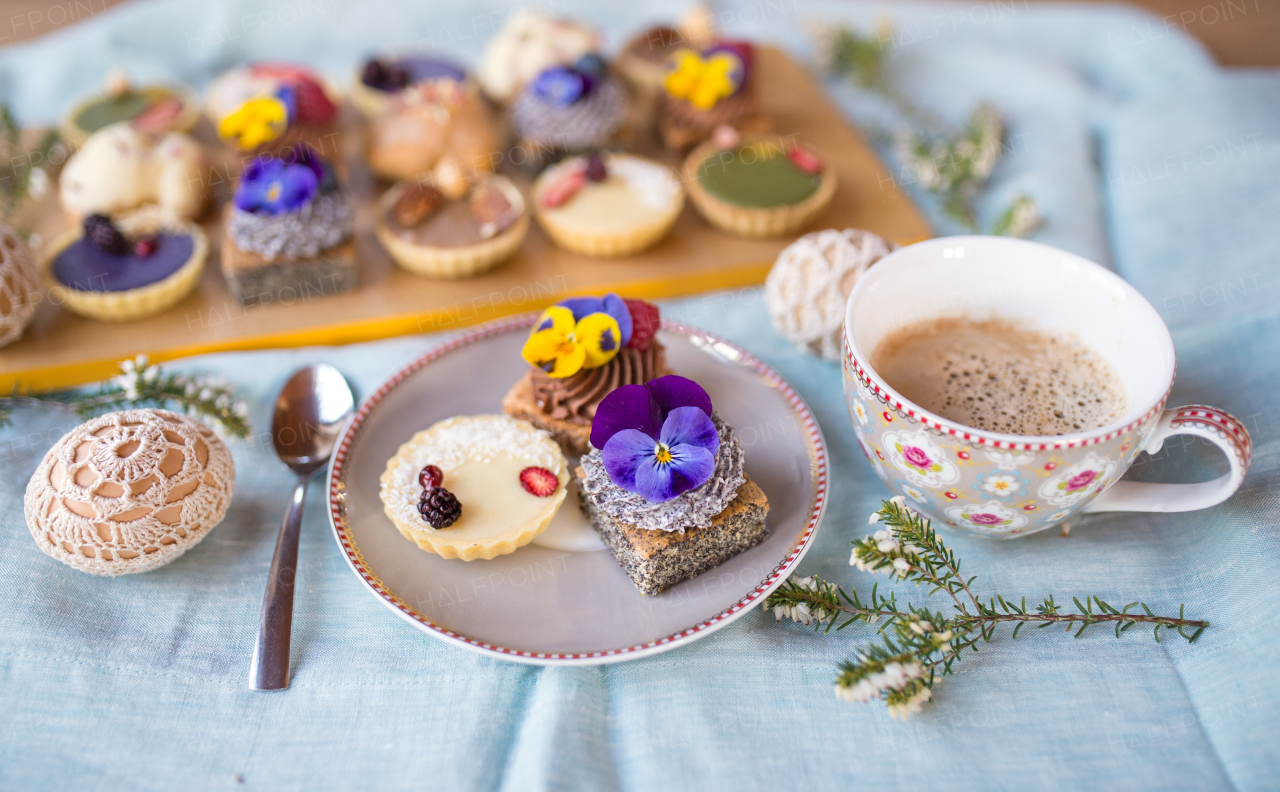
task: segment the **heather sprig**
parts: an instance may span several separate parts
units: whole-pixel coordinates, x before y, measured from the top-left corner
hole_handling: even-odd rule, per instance
[[[936,534],[929,520],[905,505],[901,496],[886,501],[869,522],[881,529],[854,543],[850,564],[866,572],[889,575],[892,580],[926,586],[928,597],[945,593],[951,601],[951,614],[916,604],[900,605],[893,593],[882,595],[875,584],[867,598],[815,577],[787,581],[767,598],[766,605],[779,621],[786,617],[824,632],[839,631],[855,623],[878,624],[879,643],[869,644],[840,666],[834,687],[837,697],[850,701],[884,700],[891,716],[906,718],[929,700],[938,678],[952,673],[964,650],[976,651],[978,643],[992,641],[1001,624],[1013,624],[1012,639],[1027,623],[1042,628],[1065,623],[1067,634],[1080,638],[1094,624],[1108,624],[1118,638],[1135,625],[1151,626],[1158,642],[1163,628],[1193,643],[1209,625],[1209,621],[1186,619],[1184,605],[1177,617],[1159,616],[1141,601],[1118,608],[1096,596],[1073,598],[1076,611],[1065,611],[1050,594],[1036,606],[1028,606],[1025,596],[1017,600],[1000,595],[978,596],[972,587],[977,576],[964,577],[960,561]]]
[[[30,392],[16,387],[8,396],[0,397],[0,426],[11,424],[12,409],[23,407],[40,407],[75,413],[85,419],[104,413],[119,410],[151,407],[172,409],[210,422],[215,430],[229,436],[244,438],[250,434],[251,428],[246,419],[247,406],[244,400],[235,398],[233,390],[219,377],[203,374],[186,374],[163,371],[159,365],[149,365],[146,356],[139,356],[134,360],[125,360],[120,365],[120,373],[94,390],[77,390]]]
[[[17,212],[28,197],[38,198],[46,192],[50,181],[47,172],[38,164],[49,161],[50,152],[60,139],[57,130],[48,129],[28,151],[21,145],[21,129],[17,119],[7,104],[0,104],[0,220],[12,222]]]
[[[910,125],[894,132],[871,130],[884,138],[892,140],[897,154],[917,183],[940,197],[943,211],[970,231],[978,229],[974,201],[988,181],[1005,148],[1006,130],[997,108],[987,103],[980,104],[972,113],[962,129],[953,129],[913,103],[886,78],[886,66],[894,37],[885,24],[876,34],[865,34],[847,26],[812,23],[811,28],[821,70],[831,76],[849,80],[861,89],[876,93],[891,102]],[[1033,197],[1019,194],[998,216],[989,229],[990,234],[1024,237],[1038,229],[1043,221]]]

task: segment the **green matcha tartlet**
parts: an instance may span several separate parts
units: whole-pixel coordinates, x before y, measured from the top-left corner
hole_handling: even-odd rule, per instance
[[[815,154],[791,138],[762,136],[744,138],[726,146],[723,138],[707,141],[693,151],[684,163],[684,180],[690,198],[704,218],[714,226],[734,235],[759,238],[783,236],[798,231],[813,219],[830,203],[836,188],[835,172]]]

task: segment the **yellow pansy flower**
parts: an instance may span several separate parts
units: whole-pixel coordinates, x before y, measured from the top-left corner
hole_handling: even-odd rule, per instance
[[[218,134],[225,139],[233,139],[241,149],[251,149],[277,138],[284,132],[287,125],[288,112],[284,103],[275,97],[261,96],[247,101],[231,114],[221,120],[218,127]]]
[[[733,94],[741,86],[735,80],[735,75],[741,75],[743,66],[741,60],[730,52],[720,51],[706,58],[690,50],[681,50],[672,56],[673,69],[665,81],[666,90],[673,96],[684,99],[700,109],[710,109],[720,100]]]
[[[617,320],[605,313],[591,313],[575,323],[572,311],[562,306],[553,306],[543,313],[522,350],[522,355],[527,362],[544,370],[553,378],[566,378],[582,370],[602,366],[614,358],[621,347],[621,334]]]

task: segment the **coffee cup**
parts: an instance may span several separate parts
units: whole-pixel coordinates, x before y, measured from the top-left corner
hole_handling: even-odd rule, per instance
[[[1244,425],[1224,411],[1201,405],[1165,409],[1175,374],[1175,349],[1168,329],[1151,303],[1117,274],[1082,257],[1036,242],[1000,237],[964,236],[934,239],[901,248],[880,260],[860,277],[846,304],[843,365],[846,401],[859,443],[878,476],[911,507],[939,524],[991,538],[1015,538],[1059,525],[1080,512],[1113,511],[1179,512],[1207,508],[1228,499],[1240,486],[1251,460],[1251,441]],[[1062,435],[1022,436],[972,428],[929,411],[903,397],[869,364],[873,351],[890,334],[914,323],[951,317],[999,318],[1077,340],[1107,360],[1128,395],[1123,416],[1102,426]],[[1215,480],[1200,483],[1168,484],[1119,481],[1142,450],[1155,454],[1171,435],[1196,435],[1218,446],[1227,456],[1230,471]]]

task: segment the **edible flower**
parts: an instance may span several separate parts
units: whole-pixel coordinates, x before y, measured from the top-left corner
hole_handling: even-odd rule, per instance
[[[549,308],[543,313],[523,349],[521,354],[527,362],[544,370],[553,378],[567,378],[585,368],[589,369],[604,365],[614,358],[623,344],[618,321],[608,313],[594,312],[577,319],[570,308],[559,305]]]
[[[732,51],[722,50],[704,56],[691,50],[681,50],[672,56],[673,69],[665,81],[666,90],[674,97],[684,99],[700,109],[711,109],[721,100],[736,93],[743,84],[745,69],[743,60]]]
[[[627,346],[632,336],[633,322],[631,312],[625,301],[615,293],[608,293],[602,298],[591,296],[571,297],[559,302],[558,305],[569,309],[573,314],[576,323],[593,313],[606,313],[617,321],[621,337],[620,346]]]
[[[245,168],[234,197],[235,207],[243,211],[271,215],[286,213],[297,210],[313,198],[325,180],[326,174],[323,164],[314,156],[301,149],[292,162],[270,155],[263,155],[256,158]]]
[[[613,483],[654,503],[665,502],[702,485],[713,475],[720,438],[711,417],[712,406],[709,394],[693,380],[669,374],[642,385],[624,385],[609,393],[599,404],[592,426],[591,444],[600,450],[605,469]]]
[[[272,96],[261,96],[246,101],[233,113],[222,119],[218,126],[218,133],[222,138],[232,140],[242,149],[248,150],[273,140],[281,135],[287,127],[289,115],[287,104],[279,98]]]
[[[560,107],[568,107],[581,99],[591,92],[594,86],[594,79],[589,75],[570,67],[556,66],[542,71],[533,81],[531,88],[535,96],[547,103]]]

